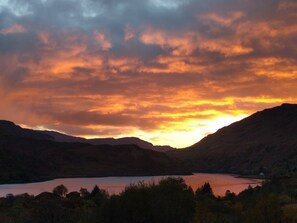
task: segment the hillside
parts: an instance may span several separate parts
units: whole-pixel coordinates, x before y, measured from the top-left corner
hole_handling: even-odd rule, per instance
[[[173,158],[168,157],[166,154],[147,149],[143,149],[136,145],[93,145],[86,142],[56,142],[52,136],[36,131],[22,128],[9,121],[0,121],[0,183],[29,182],[55,178],[68,177],[110,176],[160,175],[183,174],[189,173],[180,162]]]
[[[2,120],[0,120],[0,136],[2,137],[6,136],[10,136],[26,138],[34,139],[47,140],[54,140],[54,137],[51,136],[38,131],[33,130],[24,128],[22,128],[19,126],[10,121]]]
[[[25,182],[35,181],[54,178],[73,177],[106,176],[125,176],[181,174],[188,173],[180,162],[168,157],[166,154],[143,149],[135,145],[120,145],[116,146],[104,145],[100,145],[96,146],[85,143],[64,143],[47,140],[38,140],[25,138],[5,137],[0,136],[0,183]]]
[[[181,150],[171,152],[167,153],[186,162],[193,171],[208,172],[233,173],[248,174],[257,174],[261,172],[268,174],[284,173],[297,170],[297,105],[291,104],[284,104],[274,108],[264,110],[256,113],[238,122],[232,124],[217,131],[216,133],[209,135],[191,147]]]
[[[88,139],[80,137],[77,137],[69,135],[54,131],[42,130],[35,130],[23,128],[10,121],[0,120],[0,135],[7,135],[27,138],[51,140],[58,142],[75,142],[88,143],[94,145],[136,145],[141,148],[148,149],[160,152],[165,152],[175,150],[175,149],[169,146],[163,146],[153,145],[153,144],[143,140],[136,137],[113,138],[100,138]]]
[[[88,143],[94,145],[136,145],[144,149],[148,149],[160,152],[165,152],[170,151],[175,149],[169,146],[159,146],[153,145],[153,144],[135,137],[131,137],[115,138],[101,138],[87,139],[80,137],[76,137],[61,133],[53,131],[39,131],[40,133],[48,135],[52,137],[54,141],[61,142],[81,142]]]

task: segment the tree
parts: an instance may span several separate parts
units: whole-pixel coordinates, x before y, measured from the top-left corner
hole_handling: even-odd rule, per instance
[[[88,199],[90,196],[90,192],[85,188],[81,188],[79,191],[82,197],[86,199]]]
[[[100,191],[100,190],[98,186],[96,184],[90,194],[91,197],[95,197],[97,193],[98,194]]]
[[[68,189],[62,184],[58,186],[57,186],[53,189],[53,193],[61,197],[65,197],[68,191]]]
[[[215,197],[213,193],[213,191],[209,183],[207,181],[206,183],[196,190],[195,195],[196,199],[198,200],[203,197],[213,198]]]
[[[247,213],[246,220],[247,223],[280,223],[282,218],[282,211],[281,206],[279,200],[277,196],[273,194],[269,194],[269,195],[262,196],[258,198],[257,202],[254,208],[253,208]]]

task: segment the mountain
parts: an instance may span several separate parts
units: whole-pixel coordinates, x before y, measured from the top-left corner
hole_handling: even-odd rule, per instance
[[[125,138],[120,138],[116,139],[112,138],[92,139],[89,139],[88,142],[95,145],[107,144],[110,145],[122,145],[133,144],[137,145],[142,148],[162,152],[172,151],[175,150],[175,149],[169,146],[159,146],[153,145],[153,144],[146,141],[140,139],[136,137],[123,137]]]
[[[168,153],[170,156],[178,158],[186,162],[192,171],[246,174],[258,174],[262,172],[269,174],[285,173],[291,171],[296,171],[297,167],[297,105],[293,104],[284,104],[280,106],[258,112],[240,121],[218,130],[216,133],[207,136],[197,143],[190,147],[182,150],[173,151]]]
[[[81,137],[77,137],[69,135],[54,131],[40,130],[34,130],[23,128],[10,121],[0,120],[0,134],[5,135],[17,136],[20,137],[38,139],[52,140],[58,142],[77,142],[88,143],[94,145],[130,145],[134,144],[144,149],[148,149],[160,152],[165,152],[175,150],[175,149],[169,146],[158,146],[148,142],[140,139],[136,137],[127,137],[115,139],[116,138],[102,138],[86,139]]]
[[[40,134],[45,134],[51,137],[53,141],[60,142],[78,142],[87,143],[87,139],[80,137],[73,136],[69,135],[54,131],[42,130],[34,130],[36,131],[42,133]]]
[[[4,120],[0,120],[0,136],[14,136],[18,137],[34,139],[47,140],[54,140],[54,137],[51,136],[38,131],[33,130],[24,128],[22,128],[12,122]]]
[[[165,152],[175,150],[175,149],[169,146],[156,146],[151,143],[145,141],[135,137],[127,137],[115,139],[116,138],[101,138],[87,139],[79,137],[76,137],[68,135],[53,131],[39,131],[40,133],[48,135],[52,137],[53,137],[54,141],[61,142],[83,142],[88,143],[94,145],[131,145],[133,144],[138,146],[144,149],[148,149],[161,152]]]
[[[31,130],[22,128],[11,122],[5,121],[0,121],[0,183],[8,183],[29,182],[56,178],[73,177],[122,176],[157,175],[189,174],[190,173],[181,162],[173,158],[168,157],[166,154],[147,149],[143,149],[136,145],[92,145],[88,143],[74,142],[57,142],[53,140],[52,136]]]

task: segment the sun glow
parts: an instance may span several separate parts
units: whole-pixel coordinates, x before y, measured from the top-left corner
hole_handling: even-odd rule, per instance
[[[180,123],[177,123],[168,128],[161,130],[157,130],[150,132],[141,131],[134,128],[126,129],[127,134],[121,134],[116,137],[117,138],[134,136],[150,142],[156,145],[170,145],[176,148],[184,148],[193,145],[206,136],[215,132],[219,129],[223,127],[231,124],[244,118],[248,116],[248,114],[240,114],[235,116],[227,115],[221,115],[214,118],[210,120],[198,120]],[[81,137],[90,138],[96,138],[99,136],[93,135],[78,135]],[[107,135],[106,135],[100,137],[111,137],[113,136]],[[98,126],[93,126],[94,128],[98,128]]]
[[[147,139],[152,141],[153,144],[160,145],[165,145],[167,144],[176,146],[176,148],[184,148],[193,145],[206,136],[215,132],[219,129],[232,123],[240,120],[248,116],[243,114],[238,116],[219,116],[211,120],[203,120],[199,121],[199,120],[188,123],[181,127],[185,129],[180,131],[164,132],[166,133],[158,132],[150,135]],[[186,129],[189,129],[188,132]]]

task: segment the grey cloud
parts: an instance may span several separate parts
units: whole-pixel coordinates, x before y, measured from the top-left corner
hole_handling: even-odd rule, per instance
[[[26,33],[18,33],[6,35],[0,34],[0,52],[1,54],[6,53],[12,53],[27,52],[35,48],[36,44],[38,41],[38,40],[35,34],[24,32]]]
[[[128,24],[140,32],[146,29],[146,26],[151,26],[163,30],[173,36],[177,34],[181,34],[190,31],[197,32],[210,39],[227,38],[235,35],[235,30],[230,29],[230,27],[220,27],[215,24],[207,24],[203,21],[198,19],[197,16],[209,13],[217,13],[224,17],[228,16],[231,12],[242,11],[246,14],[245,20],[260,21],[271,19],[276,15],[278,16],[277,10],[280,0],[266,0],[259,3],[248,1],[237,1],[233,0],[223,1],[219,0],[203,1],[189,1],[174,9],[165,9],[148,1],[138,1],[134,0],[126,1],[102,1],[86,0],[82,1],[70,0],[54,0],[50,1],[14,1],[14,5],[30,8],[31,14],[26,14],[20,17],[10,18],[10,20],[14,19],[29,28],[31,32],[48,31],[60,42],[59,38],[64,38],[59,34],[65,29],[75,28],[89,36],[96,30],[102,31],[106,32],[107,37],[111,40],[113,46],[110,53],[118,57],[124,56],[126,54],[134,55],[144,61],[146,61],[150,54],[152,58],[168,53],[157,46],[151,46],[142,44],[136,39],[127,43],[124,42],[124,30]],[[25,40],[16,47],[21,49],[26,50],[25,46],[33,46]],[[94,49],[94,44],[88,39],[88,43],[90,49]],[[31,38],[33,42],[37,42],[33,34]],[[259,47],[254,43],[250,43],[255,48]],[[12,41],[4,45],[13,45]],[[216,32],[210,31],[215,27]],[[5,8],[1,14],[5,13]],[[90,16],[86,16],[89,12]]]

